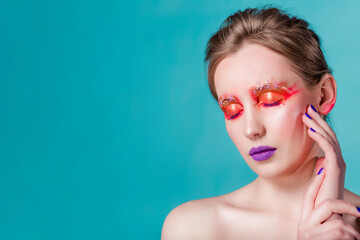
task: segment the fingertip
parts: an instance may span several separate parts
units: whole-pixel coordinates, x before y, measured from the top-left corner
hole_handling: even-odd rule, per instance
[[[310,107],[310,109],[311,109],[315,112],[317,113],[318,112],[312,104]]]
[[[317,175],[319,175],[324,171],[324,167],[320,167],[322,168],[318,171]]]
[[[313,128],[308,128],[308,133],[313,136],[315,136],[315,133],[317,133],[311,130]]]
[[[307,107],[307,112],[310,113],[311,113],[311,106],[309,104]]]
[[[355,205],[355,209],[357,209],[353,212],[355,212],[354,216],[360,217],[360,207]]]
[[[360,206],[356,206],[356,205],[350,203],[352,209],[356,208],[355,209],[354,214],[352,215],[360,217]],[[352,212],[351,210],[350,212]]]
[[[317,173],[321,170],[320,169],[324,167],[324,163],[325,157],[321,156],[323,157],[318,157],[316,161],[314,169],[315,173]]]
[[[306,116],[307,113],[305,112],[306,113],[302,112],[301,111],[302,120],[305,122],[308,118]]]

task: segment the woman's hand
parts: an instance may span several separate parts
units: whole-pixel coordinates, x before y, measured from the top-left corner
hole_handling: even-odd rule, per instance
[[[307,110],[308,113],[303,115],[303,121],[309,128],[308,132],[309,136],[317,142],[325,154],[325,156],[318,159],[315,169],[315,174],[318,170],[320,174],[315,175],[304,196],[300,221],[298,228],[298,240],[309,239],[360,239],[360,235],[351,225],[344,223],[343,218],[336,214],[350,214],[359,217],[360,213],[357,207],[342,200],[344,189],[344,181],[346,166],[342,156],[339,144],[335,134],[312,106],[309,106]],[[319,171],[322,167],[323,171]]]
[[[325,199],[343,199],[344,189],[344,183],[346,166],[341,153],[340,146],[337,139],[335,134],[326,122],[320,115],[313,106],[308,106],[307,113],[309,115],[303,114],[303,122],[309,127],[308,132],[309,136],[317,142],[325,154],[325,156],[318,159],[315,169],[320,169],[322,166],[324,169],[325,177],[323,182],[317,195],[315,201],[315,207],[322,203]]]
[[[360,234],[350,225],[344,222],[342,218],[334,220],[328,220],[334,214],[350,214],[357,217],[360,217],[360,213],[358,209],[355,205],[346,202],[342,200],[330,199],[325,200],[316,207],[315,206],[315,200],[320,189],[325,179],[325,173],[320,173],[319,175],[315,175],[306,192],[303,199],[300,222],[298,226],[297,240],[316,239],[325,239],[329,240],[336,239],[360,239]]]

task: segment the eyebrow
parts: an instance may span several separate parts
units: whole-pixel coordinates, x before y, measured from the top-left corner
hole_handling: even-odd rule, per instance
[[[231,95],[226,97],[220,96],[218,100],[220,107],[221,108],[225,107],[224,106],[229,104],[230,103],[239,102],[237,98]]]
[[[264,85],[258,86],[254,86],[250,89],[252,90],[254,95],[255,95],[264,90],[269,89],[282,89],[287,88],[288,82],[284,81],[278,82],[280,81],[269,81],[267,80]]]
[[[271,80],[271,81],[268,80],[265,82],[266,83],[259,86],[254,86],[249,89],[249,92],[251,96],[255,99],[265,92],[272,91],[277,91],[277,92],[285,94],[286,93],[290,95],[294,87],[288,88],[288,82],[284,81],[275,81]]]

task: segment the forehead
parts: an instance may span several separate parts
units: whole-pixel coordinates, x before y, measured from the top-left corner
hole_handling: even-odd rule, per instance
[[[300,88],[304,88],[304,83],[298,74],[296,74],[289,60],[277,53],[263,46],[256,44],[245,44],[239,51],[234,54],[228,56],[221,61],[218,65],[214,75],[215,88],[219,96],[224,93],[230,92],[233,93],[243,94],[252,87],[257,87],[262,85],[269,81],[286,82],[289,87],[295,84]]]

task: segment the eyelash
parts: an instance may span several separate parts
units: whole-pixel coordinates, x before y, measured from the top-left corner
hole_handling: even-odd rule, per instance
[[[284,100],[280,99],[282,100],[279,100],[275,102],[270,104],[264,103],[263,102],[262,106],[267,107],[274,107],[280,105],[280,103]]]
[[[228,120],[232,120],[236,118],[241,114],[243,110],[240,111],[234,115],[233,116],[229,116],[228,119]]]

